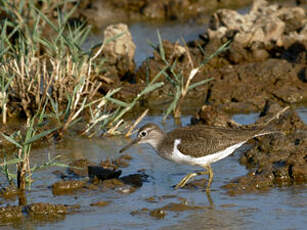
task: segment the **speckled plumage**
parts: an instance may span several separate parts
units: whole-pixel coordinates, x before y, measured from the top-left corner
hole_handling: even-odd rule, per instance
[[[256,136],[272,133],[263,129],[250,129],[234,128],[234,129],[219,127],[214,127],[202,125],[192,126],[188,126],[174,129],[170,132],[166,133],[161,130],[160,127],[153,123],[149,123],[140,128],[138,134],[145,130],[155,130],[160,133],[161,137],[163,137],[157,146],[156,151],[165,154],[172,152],[174,141],[176,139],[180,139],[181,143],[177,146],[179,151],[183,154],[192,156],[193,157],[200,157],[220,151],[240,142],[249,140]]]
[[[220,160],[228,156],[247,141],[257,136],[275,133],[265,128],[254,128],[248,129],[238,128],[232,129],[230,128],[214,127],[202,125],[192,126],[177,128],[170,132],[166,133],[160,129],[160,127],[152,123],[148,123],[141,128],[138,132],[137,138],[121,150],[121,152],[125,150],[135,143],[147,143],[151,145],[162,158],[179,163],[194,165],[200,166],[208,170],[200,173],[190,173],[177,184],[176,188],[181,188],[193,177],[197,175],[209,174],[209,180],[207,189],[209,188],[213,178],[213,173],[210,164]]]

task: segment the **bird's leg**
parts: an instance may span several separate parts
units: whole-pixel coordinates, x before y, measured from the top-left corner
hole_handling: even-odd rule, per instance
[[[209,171],[202,171],[200,172],[194,172],[187,175],[175,186],[175,189],[178,189],[184,187],[189,180],[194,177],[200,175],[204,175],[210,173]]]
[[[209,191],[211,184],[212,183],[214,174],[212,169],[210,165],[208,165],[204,167],[206,168],[209,175],[209,179],[206,190]]]

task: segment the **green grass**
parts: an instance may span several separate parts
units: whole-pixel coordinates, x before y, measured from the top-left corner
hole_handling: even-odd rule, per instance
[[[4,138],[16,147],[15,156],[9,160],[4,159],[0,164],[0,170],[7,178],[11,182],[15,180],[20,189],[24,190],[27,183],[31,183],[31,175],[35,170],[52,165],[60,165],[55,159],[51,159],[39,166],[31,166],[30,162],[31,148],[33,143],[56,133],[62,135],[73,126],[77,124],[83,126],[83,135],[92,136],[97,134],[97,130],[102,130],[108,134],[117,134],[124,123],[123,116],[133,108],[141,97],[162,86],[164,82],[153,82],[149,84],[130,102],[125,102],[114,98],[121,88],[112,90],[103,95],[98,92],[101,83],[92,76],[99,76],[104,59],[98,58],[102,52],[105,45],[123,35],[119,34],[101,44],[100,49],[96,52],[92,49],[87,51],[83,51],[81,47],[92,29],[84,23],[71,23],[70,18],[78,5],[73,6],[69,0],[57,1],[47,0],[41,1],[41,6],[36,0],[22,0],[16,1],[0,0],[0,11],[6,16],[1,19],[0,50],[0,105],[3,127],[7,124],[12,114],[24,114],[27,126],[25,134],[20,131],[9,134],[0,133]],[[54,127],[48,127],[48,122],[42,122],[46,120],[54,121]],[[16,173],[9,170],[11,164],[16,166]]]
[[[193,79],[210,60],[228,49],[231,41],[227,42],[220,47],[213,53],[208,55],[204,53],[205,59],[196,67],[192,67],[188,75],[189,76],[184,76],[183,71],[178,68],[177,62],[176,58],[173,62],[168,61],[165,54],[165,48],[164,50],[162,39],[160,35],[159,31],[157,32],[158,38],[158,49],[161,60],[165,63],[165,68],[163,74],[169,83],[173,85],[172,89],[173,89],[171,94],[173,98],[164,115],[163,120],[165,121],[172,112],[175,119],[180,118],[181,114],[181,107],[185,98],[189,91],[197,87],[207,83],[214,79],[212,78],[205,79],[197,82],[192,82]],[[188,48],[187,47],[185,53],[189,53]],[[202,53],[204,51],[201,49]]]

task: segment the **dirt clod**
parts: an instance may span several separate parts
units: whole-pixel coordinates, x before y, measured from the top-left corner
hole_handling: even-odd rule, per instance
[[[21,219],[23,216],[22,211],[22,207],[20,206],[8,206],[4,207],[0,207],[0,222],[3,223],[15,221],[17,220],[17,221]]]
[[[72,180],[68,180],[70,181],[61,181],[57,182],[52,185],[52,193],[55,195],[59,195],[70,194],[76,191],[81,189],[85,186],[86,182],[84,181]]]
[[[36,218],[50,219],[57,218],[64,218],[67,213],[67,206],[60,204],[39,203],[34,203],[34,204],[27,205],[25,208],[26,211],[31,217]]]

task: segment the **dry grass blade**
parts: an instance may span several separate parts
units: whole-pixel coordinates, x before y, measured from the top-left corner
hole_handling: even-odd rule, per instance
[[[128,131],[125,135],[127,137],[132,135],[133,133],[133,131],[138,124],[142,121],[144,117],[148,114],[149,110],[150,109],[146,109],[136,120],[132,126],[130,127]]]

